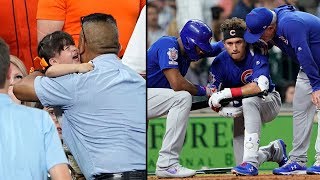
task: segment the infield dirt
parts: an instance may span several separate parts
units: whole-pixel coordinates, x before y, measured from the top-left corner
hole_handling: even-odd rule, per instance
[[[269,174],[265,175],[251,176],[238,176],[231,174],[216,174],[212,175],[197,175],[191,178],[174,178],[174,180],[248,180],[246,179],[253,180],[286,180],[290,179],[297,180],[320,180],[320,175],[292,175],[282,176]],[[160,179],[155,176],[148,176],[148,180],[155,180]],[[162,180],[164,180],[163,177]]]

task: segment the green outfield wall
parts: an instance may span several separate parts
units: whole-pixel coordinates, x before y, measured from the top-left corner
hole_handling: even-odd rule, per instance
[[[184,146],[180,157],[180,161],[182,165],[192,169],[213,168],[230,167],[235,166],[232,141],[233,133],[233,120],[229,118],[217,117],[191,117],[189,123]],[[265,145],[274,140],[281,138],[286,142],[288,151],[292,150],[292,116],[278,116],[275,120],[263,125],[262,129],[260,145]],[[148,155],[147,160],[148,172],[154,172],[159,150],[162,143],[162,138],[165,131],[165,118],[160,118],[156,119],[148,120]],[[308,166],[314,163],[315,150],[314,146],[317,134],[317,123],[314,123],[311,138],[310,147],[308,151],[308,160],[309,158]],[[259,168],[268,170],[277,167],[277,164],[272,162],[266,162]]]

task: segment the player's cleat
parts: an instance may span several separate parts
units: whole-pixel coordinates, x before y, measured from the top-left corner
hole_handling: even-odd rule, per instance
[[[320,174],[320,161],[318,160],[312,165],[314,166],[312,166],[308,168],[307,167],[306,173],[311,175],[314,174]]]
[[[258,175],[258,170],[254,166],[249,163],[243,162],[243,163],[233,168],[231,171],[233,174],[244,176],[254,176]]]
[[[277,168],[273,170],[273,174],[278,175],[283,175],[300,174],[306,174],[306,169],[307,169],[305,165],[301,165],[297,162],[292,161],[288,162],[284,165],[281,167]]]
[[[166,178],[185,177],[190,177],[195,175],[196,173],[196,171],[191,169],[186,168],[178,164],[178,165],[168,168],[165,169],[159,168],[156,169],[156,176],[160,178]]]
[[[280,167],[287,163],[288,159],[286,149],[286,145],[282,139],[279,139],[275,141],[278,143],[278,144],[282,153],[282,159],[279,163],[278,161],[279,168]]]

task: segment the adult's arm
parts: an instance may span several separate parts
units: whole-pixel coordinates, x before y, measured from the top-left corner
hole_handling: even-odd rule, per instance
[[[38,44],[46,35],[56,31],[61,31],[64,25],[64,21],[60,20],[44,20],[40,19],[42,20],[37,20],[37,34]]]
[[[167,69],[163,70],[163,72],[165,75],[170,84],[171,88],[175,91],[179,91],[183,90],[187,91],[192,95],[196,95],[198,91],[196,87],[196,86],[191,83],[186,79],[182,76],[178,69],[171,68],[173,69]]]
[[[43,74],[37,71],[25,77],[20,81],[13,86],[13,92],[14,94],[17,98],[18,99],[22,101],[31,101],[29,102],[35,101],[39,101],[39,100],[36,94],[34,86],[34,81],[37,76],[43,76]]]
[[[310,81],[311,87],[312,85],[313,92],[320,90],[320,79],[319,68],[316,63],[308,43],[310,42],[309,38],[309,33],[306,25],[299,21],[290,20],[292,21],[288,21],[286,26],[283,27],[287,28],[285,30],[285,36],[289,38],[288,39],[290,43],[296,54],[296,57]],[[299,29],[298,31],[296,30]]]
[[[50,167],[49,173],[52,180],[71,180],[71,177],[67,164],[58,164],[56,165],[51,168]]]
[[[287,36],[289,41],[292,45],[292,47],[294,50],[296,54],[296,56],[300,64],[310,81],[310,85],[312,86],[312,95],[311,99],[313,103],[318,107],[316,108],[320,108],[320,79],[319,68],[316,63],[313,57],[313,53],[312,53],[308,43],[310,42],[309,38],[309,33],[306,25],[299,21],[292,20],[287,22],[289,24],[286,26],[285,32]],[[296,29],[300,29],[297,32]]]

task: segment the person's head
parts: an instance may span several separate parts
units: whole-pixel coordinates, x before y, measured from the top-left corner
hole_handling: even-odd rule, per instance
[[[55,112],[54,108],[50,107],[43,107],[43,110],[47,111],[49,114],[55,125],[58,132],[58,134],[60,138],[61,140],[62,138],[62,129],[60,124],[58,120],[58,118]]]
[[[244,35],[244,39],[249,43],[254,43],[258,41],[260,39],[264,40],[266,42],[270,41],[275,35],[276,31],[276,27],[277,17],[274,11],[272,11],[264,7],[254,8],[250,13],[249,12],[246,16],[246,23],[247,29]]]
[[[21,60],[17,57],[13,55],[10,55],[10,62],[11,72],[10,85],[13,85],[20,81],[22,78],[28,75],[27,70],[25,66]]]
[[[48,112],[51,118],[55,125],[58,132],[58,134],[61,140],[62,138],[62,129],[57,117],[55,109],[51,107],[44,107],[40,102],[36,102],[35,106],[33,107],[44,110]]]
[[[286,86],[285,91],[285,95],[284,102],[287,103],[292,103],[293,101],[293,99],[295,91],[295,85],[294,83],[290,83]]]
[[[4,92],[6,92],[9,85],[10,75],[10,69],[9,71],[10,63],[9,48],[8,46],[2,38],[0,38],[0,89],[4,89]]]
[[[246,43],[243,37],[246,27],[245,21],[242,19],[235,17],[226,20],[221,24],[220,29],[223,34],[223,38],[224,46],[228,53],[232,58],[233,60],[238,62],[243,60],[245,58],[246,52]]]
[[[30,106],[30,103],[24,102],[22,102],[16,98],[13,92],[13,85],[14,85],[20,81],[25,77],[28,75],[27,72],[26,68],[22,61],[17,57],[13,55],[10,55],[10,70],[11,68],[10,75],[10,81],[9,85],[8,94],[13,101],[18,104],[23,104],[29,106]]]
[[[183,46],[184,51],[190,60],[195,61],[209,56],[213,53],[213,49],[210,43],[211,43],[212,39],[212,31],[208,25],[203,22],[199,20],[189,20],[184,26],[180,32],[180,36]]]
[[[81,56],[81,62],[88,62],[98,56],[104,54],[118,54],[121,48],[119,41],[119,35],[117,26],[116,21],[112,15],[105,14],[101,13],[95,13],[87,16],[81,17],[82,31],[81,29],[79,43],[79,48]]]
[[[47,35],[39,42],[38,49],[38,54],[40,58],[44,58],[48,65],[61,64],[79,64],[80,62],[80,58],[79,51],[75,45],[75,43],[71,36],[67,33],[62,31],[56,31],[52,33]]]
[[[148,4],[147,13],[147,25],[150,27],[159,27],[158,20],[158,16],[159,12],[157,6],[153,5],[155,4],[150,3]]]

